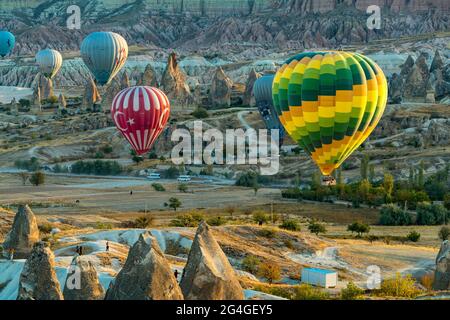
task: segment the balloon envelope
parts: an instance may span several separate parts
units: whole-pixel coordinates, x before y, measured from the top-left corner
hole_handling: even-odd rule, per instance
[[[379,66],[369,58],[357,53],[331,52],[312,52],[302,53],[293,57],[286,61],[276,74],[273,85],[273,97],[274,105],[280,120],[288,133],[305,151],[309,153],[324,175],[329,175],[342,164],[344,160],[367,139],[378,123],[385,109],[387,100],[387,82],[383,72]]]
[[[10,54],[13,49],[15,45],[15,38],[13,34],[7,31],[0,31],[0,55],[1,57],[5,57],[6,55]]]
[[[104,85],[110,82],[112,78],[114,78],[126,62],[128,55],[128,47],[127,43],[123,37],[116,33],[110,32],[96,32],[92,33],[84,39],[81,45],[81,51],[82,59],[93,75],[99,85]]]
[[[58,51],[50,49],[46,49],[38,52],[36,56],[36,62],[38,66],[41,73],[46,77],[50,79],[56,75],[60,69],[62,65],[63,59],[61,55]]]
[[[131,145],[138,155],[147,153],[166,125],[170,115],[170,104],[166,95],[160,90],[154,87],[142,86],[127,88],[118,93],[114,99],[111,108],[111,112],[113,120],[117,128]]]
[[[267,129],[272,130],[279,130],[279,138],[280,142],[282,141],[285,133],[282,125],[279,119],[273,104],[272,93],[272,86],[275,75],[273,74],[264,75],[256,80],[253,88],[253,92],[255,99],[257,107],[263,119]]]

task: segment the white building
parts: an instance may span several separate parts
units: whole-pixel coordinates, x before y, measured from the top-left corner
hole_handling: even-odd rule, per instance
[[[301,278],[302,283],[328,288],[336,287],[338,278],[337,272],[332,270],[321,269],[315,268],[303,268]]]

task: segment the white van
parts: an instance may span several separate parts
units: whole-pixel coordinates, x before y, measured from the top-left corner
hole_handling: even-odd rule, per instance
[[[150,173],[147,177],[147,179],[154,180],[161,179],[161,175],[158,173]]]
[[[188,175],[180,175],[177,180],[181,182],[186,182],[191,181],[191,177]]]

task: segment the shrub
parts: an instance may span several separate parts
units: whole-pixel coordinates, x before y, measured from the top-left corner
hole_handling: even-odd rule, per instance
[[[317,288],[312,287],[311,285],[305,284],[301,284],[295,288],[295,291],[293,295],[293,300],[324,300],[329,299],[329,295],[327,292]]]
[[[449,239],[450,235],[450,228],[446,226],[443,226],[439,231],[438,235],[441,240],[444,241]]]
[[[208,219],[207,222],[209,225],[214,226],[219,226],[223,225],[227,223],[227,220],[223,218],[220,216],[216,217],[213,217]]]
[[[348,225],[347,230],[353,232],[351,233],[356,232],[358,235],[358,237],[361,237],[363,233],[369,233],[370,229],[370,227],[366,224],[358,222],[353,222],[352,224]]]
[[[354,300],[364,294],[364,290],[363,290],[357,286],[352,282],[347,283],[347,287],[341,290],[341,299],[344,300]]]
[[[411,231],[406,237],[409,241],[414,242],[418,242],[420,240],[421,234],[415,231]]]
[[[316,222],[311,222],[308,226],[308,230],[312,233],[316,234],[316,236],[320,233],[326,233],[327,230],[326,229],[324,225]]]
[[[443,206],[439,204],[434,204],[422,203],[417,206],[417,225],[437,225],[444,224],[446,220],[446,216],[447,214],[446,210]]]
[[[183,193],[186,193],[188,190],[188,185],[186,184],[179,184],[178,186],[178,190]]]
[[[167,169],[164,173],[164,177],[168,179],[172,179],[177,177],[180,173],[179,169],[175,166],[172,165],[171,167]]]
[[[74,163],[71,167],[71,173],[76,174],[100,175],[117,175],[122,173],[123,169],[121,165],[116,161],[109,161],[111,160],[105,161],[100,160],[90,161],[85,161],[81,160]]]
[[[153,187],[155,191],[162,192],[166,191],[166,190],[163,185],[162,185],[158,183],[153,183],[152,186]]]
[[[262,211],[255,211],[257,212],[253,212],[253,220],[260,225],[261,225],[268,222],[270,219],[269,215]]]
[[[96,225],[96,229],[103,230],[108,230],[113,228],[112,224],[108,223],[98,222]]]
[[[242,266],[243,270],[251,273],[255,275],[258,273],[258,269],[261,262],[259,258],[253,255],[247,255],[242,261]]]
[[[421,279],[420,278],[420,282],[427,290],[431,291],[433,286],[434,280],[434,273],[430,273],[423,275]]]
[[[379,224],[389,226],[400,226],[411,225],[413,220],[411,214],[396,206],[392,204],[389,204],[382,207],[380,213]]]
[[[177,198],[173,197],[172,196],[169,200],[168,206],[174,210],[175,212],[177,209],[177,208],[181,207],[181,201]]]
[[[172,220],[170,223],[171,226],[182,227],[197,227],[200,222],[204,220],[204,216],[198,213],[186,213],[188,214],[184,214],[177,216],[177,218]]]
[[[198,119],[202,119],[210,117],[206,109],[201,107],[198,107],[196,110],[191,113],[191,115]]]
[[[38,171],[34,173],[33,173],[30,178],[29,180],[32,185],[37,186],[41,185],[45,183],[45,175],[43,172],[39,171]]]
[[[33,157],[28,160],[16,160],[14,163],[15,167],[19,169],[27,170],[28,171],[37,171],[41,169],[41,165],[39,161],[36,157]]]
[[[283,222],[279,227],[286,230],[295,231],[301,231],[301,228],[297,220],[291,219],[287,219],[283,221]]]
[[[258,184],[258,180],[259,176],[256,172],[250,171],[249,171],[240,175],[235,184],[237,186],[247,187],[251,187],[252,188]]]
[[[261,263],[258,269],[258,275],[263,278],[265,279],[271,284],[275,281],[281,279],[281,269],[279,265],[275,263]]]
[[[53,228],[53,226],[52,225],[48,223],[43,223],[45,224],[38,225],[38,230],[42,233],[46,234],[50,234]]]
[[[381,287],[376,293],[381,296],[395,297],[410,298],[414,298],[418,296],[421,292],[415,285],[415,281],[410,274],[403,277],[398,272],[394,278],[385,280],[381,282]]]
[[[134,224],[136,229],[137,228],[143,229],[147,228],[152,225],[154,221],[154,217],[153,217],[149,215],[143,215],[135,219]]]

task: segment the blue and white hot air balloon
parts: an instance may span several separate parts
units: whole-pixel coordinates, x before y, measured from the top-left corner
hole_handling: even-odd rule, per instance
[[[13,34],[7,31],[0,31],[0,55],[1,57],[5,57],[6,55],[10,54],[13,49],[15,45],[15,38]]]
[[[107,84],[114,78],[124,65],[128,56],[128,46],[126,40],[119,34],[111,32],[93,32],[84,39],[81,45],[81,53],[83,61],[89,69],[99,85],[103,85]]]
[[[256,80],[254,84],[253,91],[257,107],[263,119],[267,129],[272,130],[279,129],[279,140],[281,144],[285,135],[285,132],[283,127],[274,108],[272,94],[272,85],[274,78],[274,74],[266,74]]]
[[[47,78],[51,79],[57,74],[60,69],[62,65],[63,60],[62,56],[58,51],[50,49],[46,49],[38,52],[36,56],[36,62],[39,68],[39,71]]]

